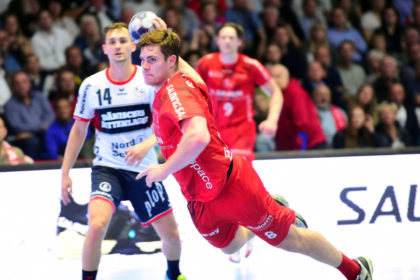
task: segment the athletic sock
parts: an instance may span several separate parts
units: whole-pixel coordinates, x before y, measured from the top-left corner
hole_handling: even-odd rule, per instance
[[[168,260],[167,263],[168,263],[168,267],[167,274],[170,279],[172,279],[176,280],[177,278],[181,273],[180,274],[179,264],[179,260],[172,260],[174,261]]]
[[[82,280],[94,280],[96,279],[97,271],[98,270],[92,271],[88,271],[82,270]]]
[[[350,259],[342,253],[342,260],[341,264],[336,268],[349,280],[355,280],[359,274],[361,269],[357,262],[351,259]]]

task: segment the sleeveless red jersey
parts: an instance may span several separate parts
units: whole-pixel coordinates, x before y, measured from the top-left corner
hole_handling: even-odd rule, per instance
[[[211,102],[205,84],[198,85],[189,78],[178,72],[165,83],[157,93],[153,105],[153,125],[155,134],[162,153],[166,160],[174,153],[183,134],[181,130],[181,121],[195,116],[200,116],[206,118],[211,138],[210,143],[194,161],[173,175],[180,185],[183,194],[187,200],[209,201],[215,198],[221,191],[226,181],[227,173],[232,159],[232,155],[218,133],[212,114]]]
[[[271,77],[269,71],[258,61],[243,54],[239,54],[237,63],[227,65],[222,63],[220,57],[220,53],[213,53],[205,56],[200,60],[197,66],[197,71],[203,79],[208,87],[214,108],[216,124],[221,134],[223,139],[232,151],[238,150],[240,154],[244,154],[242,150],[248,150],[252,153],[255,141],[256,133],[256,125],[254,119],[255,112],[253,106],[253,99],[256,86],[261,86],[267,83]]]

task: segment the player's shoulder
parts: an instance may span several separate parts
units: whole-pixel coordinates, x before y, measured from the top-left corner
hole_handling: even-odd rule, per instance
[[[106,69],[104,69],[89,76],[84,79],[81,85],[81,89],[82,87],[84,88],[89,85],[92,86],[102,84],[105,82],[106,82]]]
[[[240,54],[239,57],[240,61],[245,64],[247,65],[254,66],[263,66],[261,62],[254,58],[248,56],[244,54]]]
[[[219,53],[208,53],[210,54],[203,55],[200,59],[198,63],[209,63],[214,62],[217,58],[218,60]]]

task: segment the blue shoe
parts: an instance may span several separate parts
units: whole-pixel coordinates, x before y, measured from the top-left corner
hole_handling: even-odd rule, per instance
[[[308,228],[308,226],[305,220],[299,213],[295,211],[296,221],[295,219],[294,225],[298,227],[304,228]],[[277,194],[271,194],[272,197],[279,205],[290,208],[289,205],[288,201],[282,196]]]

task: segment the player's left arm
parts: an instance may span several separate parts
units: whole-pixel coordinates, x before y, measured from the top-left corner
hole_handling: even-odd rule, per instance
[[[183,135],[174,153],[168,158],[164,164],[158,165],[149,165],[149,167],[138,174],[137,179],[146,176],[146,185],[151,186],[153,182],[162,181],[172,174],[180,170],[192,162],[197,158],[210,142],[210,134],[207,125],[207,120],[203,117],[199,116],[195,116],[190,118],[186,119],[181,122],[181,128],[183,132]]]
[[[183,59],[180,56],[179,58],[178,67],[181,72],[192,79],[195,83],[200,84],[205,84],[204,80],[203,80],[198,72],[190,65]]]
[[[131,147],[124,152],[126,153],[125,160],[127,164],[127,165],[136,167],[139,166],[143,159],[147,154],[150,149],[154,147],[157,143],[157,141],[156,137],[153,133],[152,135],[140,143]]]
[[[268,114],[266,120],[260,123],[259,130],[264,134],[272,138],[275,134],[277,129],[277,125],[281,110],[283,103],[283,95],[280,89],[274,79],[270,78],[267,83],[261,86],[261,89],[270,96],[270,101]]]

